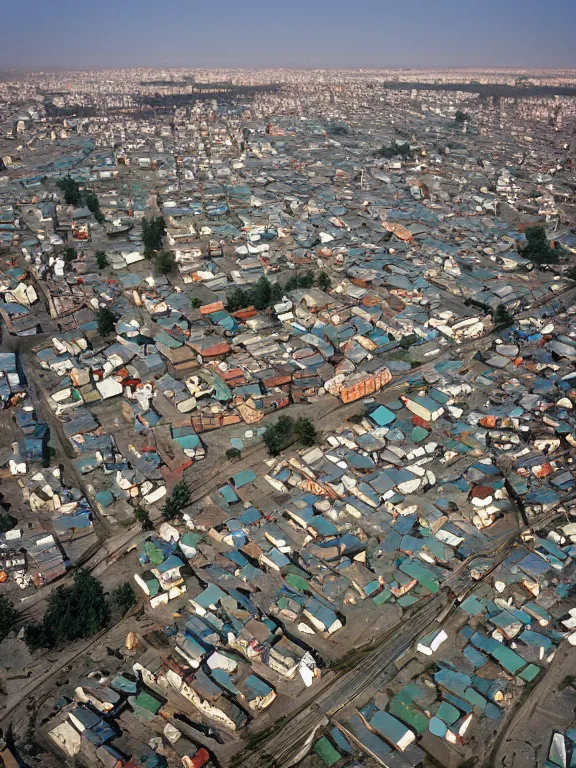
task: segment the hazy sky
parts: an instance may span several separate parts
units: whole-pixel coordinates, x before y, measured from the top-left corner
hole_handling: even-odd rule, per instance
[[[413,67],[484,66],[499,67],[576,68],[576,0],[340,0],[136,0],[28,0],[17,2],[3,1],[0,41],[0,68],[109,68],[139,66],[163,67]]]

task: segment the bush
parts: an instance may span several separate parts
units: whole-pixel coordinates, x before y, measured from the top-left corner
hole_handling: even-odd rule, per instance
[[[123,614],[128,612],[133,606],[137,604],[137,597],[130,583],[126,582],[113,589],[112,600],[116,604]]]
[[[158,253],[155,259],[155,264],[156,272],[161,275],[166,275],[173,271],[175,264],[175,259],[173,253],[166,251],[162,251]]]
[[[558,263],[559,259],[559,252],[551,247],[547,239],[544,227],[537,226],[527,228],[526,233],[527,243],[521,254],[525,258],[529,259],[538,265]]]
[[[18,616],[18,614],[11,600],[4,596],[0,596],[0,641],[4,639],[9,633]]]
[[[566,273],[566,277],[572,280],[576,281],[576,266],[572,266]]]
[[[469,121],[470,118],[468,114],[458,110],[455,115],[455,122],[460,123],[464,123],[465,121]]]
[[[109,263],[106,256],[105,252],[101,250],[97,250],[95,256],[97,264],[99,269],[104,269]]]
[[[141,527],[143,531],[148,531],[154,529],[154,525],[147,510],[139,506],[134,509],[134,515],[137,521],[141,522]]]
[[[78,570],[74,576],[73,586],[68,587],[60,586],[48,596],[47,607],[42,622],[29,624],[25,630],[25,640],[32,650],[42,647],[51,647],[55,645],[91,637],[106,626],[110,618],[110,613],[101,583],[84,570]]]
[[[97,313],[97,326],[98,332],[104,339],[114,331],[115,324],[117,320],[117,316],[113,311],[106,307],[101,307]]]
[[[175,485],[171,495],[166,501],[162,510],[162,515],[165,521],[170,521],[177,517],[188,505],[190,501],[190,490],[187,481],[183,480]]]
[[[226,458],[230,460],[241,458],[242,453],[240,449],[233,447],[226,451]]]
[[[202,302],[199,298],[195,297],[193,297],[190,302],[192,310],[193,309],[197,309],[201,307],[202,306]]]
[[[318,434],[312,421],[308,418],[300,417],[296,422],[294,430],[296,436],[300,443],[306,447],[312,446],[318,442]]]

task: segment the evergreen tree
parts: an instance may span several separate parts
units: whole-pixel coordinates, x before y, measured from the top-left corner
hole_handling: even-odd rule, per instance
[[[73,247],[69,246],[69,247],[65,248],[63,252],[63,258],[66,263],[70,263],[77,258],[77,252]]]
[[[310,447],[318,442],[318,435],[313,423],[310,419],[301,416],[296,422],[294,429],[296,436],[300,443],[306,447]]]
[[[262,437],[262,439],[268,451],[269,455],[274,456],[278,455],[293,441],[294,425],[294,420],[288,416],[283,415],[278,418],[276,423],[272,425],[268,425]]]
[[[77,182],[70,177],[68,174],[65,178],[59,179],[56,183],[59,189],[63,192],[66,205],[72,205],[77,206],[81,205],[82,199],[80,188]]]
[[[112,601],[116,604],[123,614],[127,613],[137,602],[137,597],[130,583],[124,581],[124,583],[115,588],[112,594]]]
[[[325,271],[321,271],[317,279],[317,284],[320,289],[324,291],[328,291],[331,286],[331,281],[329,275]]]
[[[170,521],[177,517],[190,503],[190,489],[187,481],[183,480],[177,483],[174,487],[172,493],[163,506],[162,512],[163,520]]]
[[[101,307],[97,313],[97,326],[98,332],[104,339],[114,331],[115,324],[117,320],[117,316],[113,311],[106,307]]]
[[[155,262],[155,267],[158,274],[165,275],[173,271],[175,264],[175,258],[173,253],[168,251],[161,251],[156,255]]]
[[[137,521],[141,522],[141,527],[143,531],[148,531],[154,529],[154,525],[151,519],[148,511],[140,506],[139,506],[134,509],[134,515]]]
[[[103,250],[97,250],[95,254],[97,265],[99,269],[104,269],[109,263],[107,259],[106,254]]]
[[[163,245],[163,241],[166,231],[166,226],[163,216],[147,219],[143,219],[142,224],[142,237],[145,249],[145,254],[149,257],[156,251],[160,251]]]
[[[535,226],[527,228],[526,233],[527,244],[523,250],[521,255],[538,265],[558,263],[559,259],[559,253],[551,247],[547,239],[545,228],[540,226]]]
[[[98,198],[96,194],[91,190],[87,190],[84,195],[84,200],[86,205],[90,211],[94,214],[100,210],[100,206]]]
[[[269,305],[271,297],[271,283],[265,276],[261,276],[253,288],[252,293],[253,303],[256,309],[261,310],[266,309]]]
[[[42,622],[29,624],[25,630],[25,639],[31,649],[42,647],[52,647],[57,644],[69,643],[79,639],[87,639],[103,629],[109,621],[110,613],[101,583],[84,570],[75,572],[73,585],[68,587],[58,587],[48,598],[47,606]]]
[[[493,313],[493,322],[495,326],[501,326],[506,327],[512,324],[514,320],[513,316],[507,309],[505,305],[502,303],[498,305]]]
[[[0,535],[11,529],[16,525],[18,519],[7,513],[0,513]]]
[[[11,600],[5,596],[0,596],[0,641],[4,639],[9,633],[17,618],[18,614]]]

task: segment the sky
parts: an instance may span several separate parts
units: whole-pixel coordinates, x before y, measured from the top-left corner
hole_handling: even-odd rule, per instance
[[[142,67],[177,68],[229,67],[376,68],[504,67],[521,68],[576,68],[576,0],[361,0],[119,0],[27,0],[23,2],[3,2],[0,44],[0,68],[37,70],[50,68],[85,69]]]

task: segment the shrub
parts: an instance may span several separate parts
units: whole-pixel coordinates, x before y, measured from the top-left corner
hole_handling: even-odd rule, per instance
[[[65,248],[63,252],[63,258],[66,263],[69,263],[73,261],[77,258],[77,253],[74,248],[69,246],[70,247]]]
[[[231,460],[240,458],[242,454],[240,449],[233,447],[229,449],[228,449],[225,454],[227,459]]]

